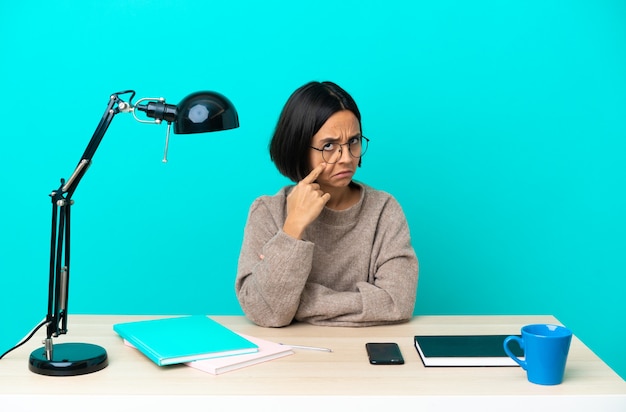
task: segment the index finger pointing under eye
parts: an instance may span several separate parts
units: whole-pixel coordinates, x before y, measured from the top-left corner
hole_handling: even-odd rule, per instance
[[[324,162],[322,162],[313,169],[306,177],[302,179],[302,182],[307,183],[307,184],[315,182],[315,181],[323,171],[325,168],[327,164]]]

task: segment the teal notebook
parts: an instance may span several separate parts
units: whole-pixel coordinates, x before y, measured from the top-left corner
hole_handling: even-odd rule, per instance
[[[182,363],[205,359],[251,353],[259,351],[257,345],[217,322],[205,316],[196,315],[189,316],[113,324],[113,330],[139,350],[150,359],[160,366]]]

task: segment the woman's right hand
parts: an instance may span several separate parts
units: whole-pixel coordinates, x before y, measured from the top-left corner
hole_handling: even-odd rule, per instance
[[[301,239],[302,234],[308,225],[314,221],[319,215],[332,195],[322,192],[319,184],[315,182],[320,174],[325,170],[327,163],[323,162],[317,166],[303,179],[295,186],[287,197],[287,216],[282,230],[287,234],[297,239]]]

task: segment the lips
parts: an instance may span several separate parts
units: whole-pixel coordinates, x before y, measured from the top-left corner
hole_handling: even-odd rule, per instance
[[[352,176],[354,172],[351,170],[346,170],[338,172],[334,174],[333,173],[333,178],[343,178],[350,177]]]

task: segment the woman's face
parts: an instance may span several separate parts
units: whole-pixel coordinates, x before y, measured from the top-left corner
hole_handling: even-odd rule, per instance
[[[361,134],[360,123],[354,114],[348,110],[342,110],[332,115],[312,138],[311,146],[320,149],[329,148],[328,144],[336,145],[341,144],[341,150],[334,155],[335,164],[328,164],[326,168],[318,178],[317,183],[328,189],[346,187],[351,182],[359,163],[360,159],[352,156],[348,149],[348,143],[355,137],[360,138]],[[310,153],[310,164],[312,169],[324,161],[322,152],[311,148]],[[330,163],[334,160],[327,159]]]

